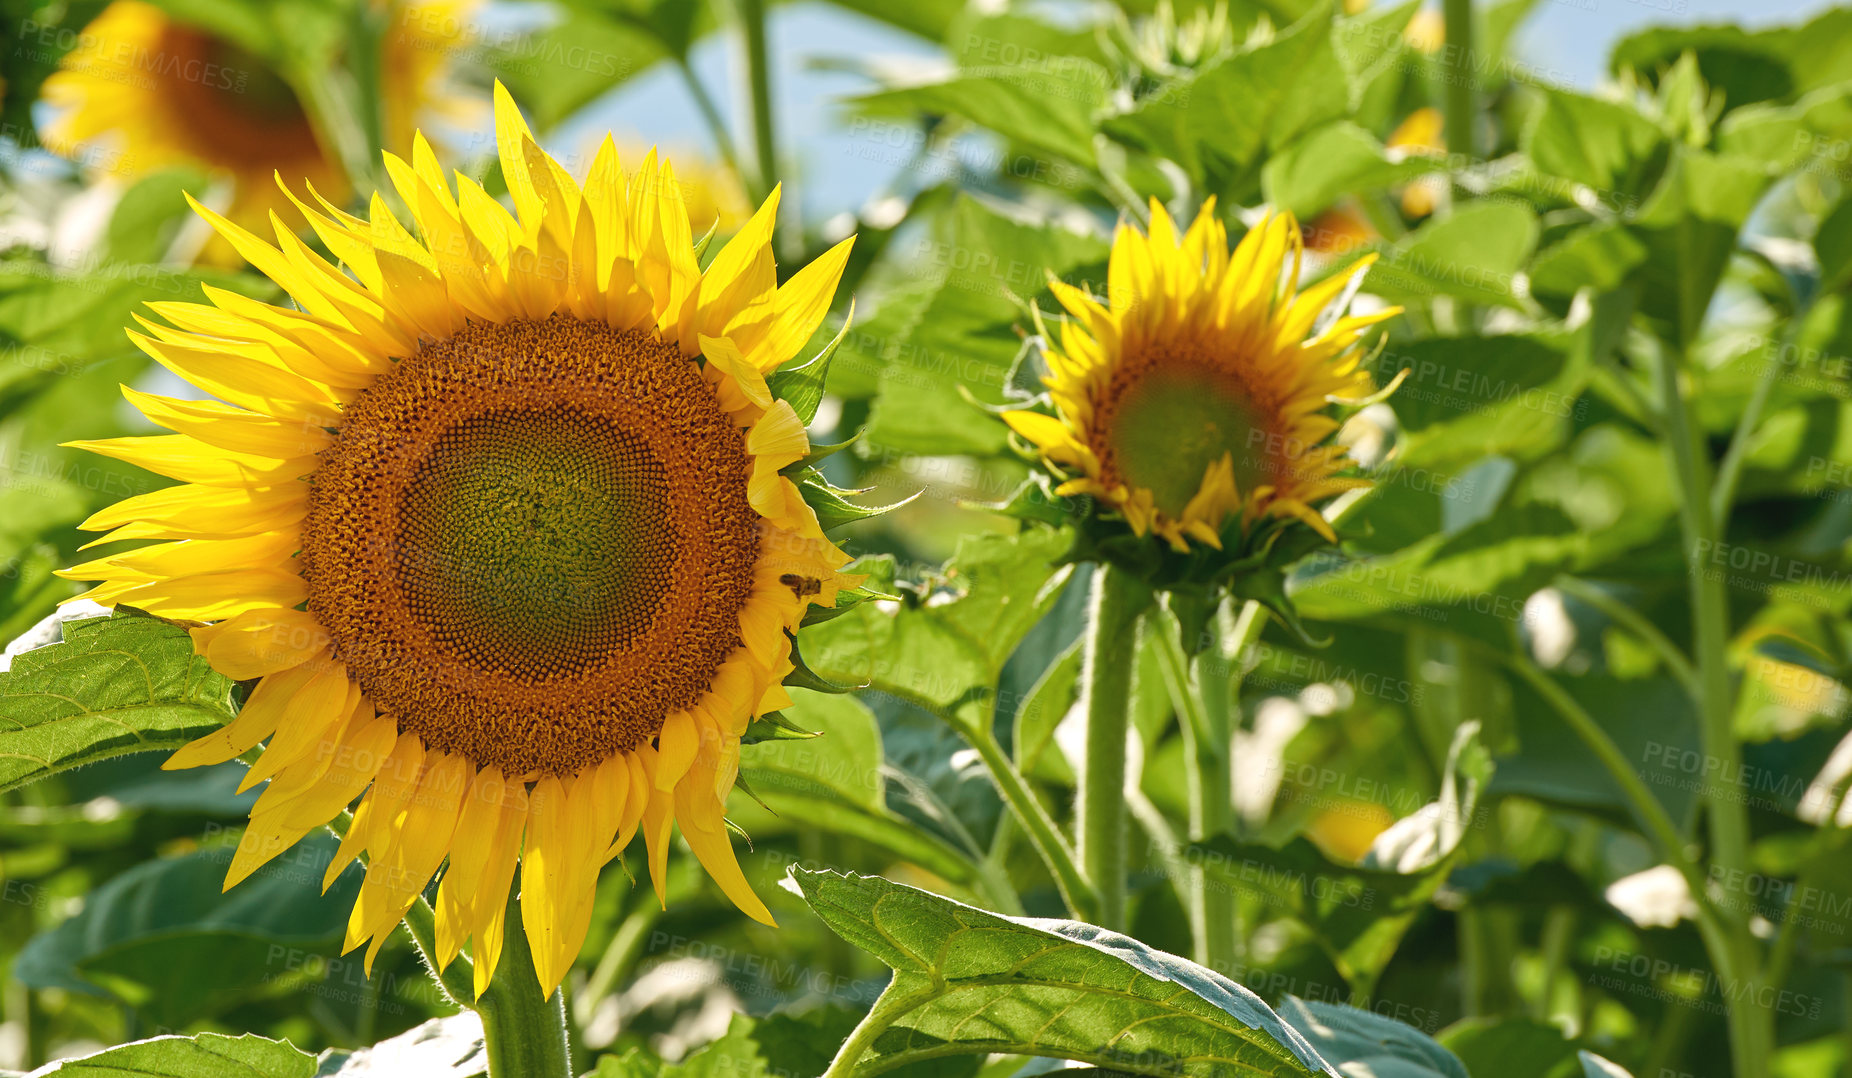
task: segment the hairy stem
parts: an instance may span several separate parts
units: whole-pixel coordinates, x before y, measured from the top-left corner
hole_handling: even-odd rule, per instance
[[[1125,925],[1126,865],[1125,789],[1127,784],[1126,744],[1132,673],[1136,652],[1136,624],[1151,595],[1142,581],[1103,563],[1095,568],[1084,656],[1086,736],[1085,758],[1077,808],[1079,849],[1083,871],[1098,897],[1098,925],[1121,931]]]
[[[506,908],[504,945],[494,980],[475,1006],[483,1020],[489,1078],[571,1078],[571,1069],[563,991],[556,988],[549,997],[542,997],[532,956],[525,933],[516,889],[511,889]]]
[[[1054,822],[1029,788],[1026,780],[1015,767],[990,730],[959,725],[958,729],[978,752],[1007,806],[1028,835],[1054,879],[1070,914],[1080,920],[1092,921],[1097,915],[1097,897],[1081,870],[1074,854]]]

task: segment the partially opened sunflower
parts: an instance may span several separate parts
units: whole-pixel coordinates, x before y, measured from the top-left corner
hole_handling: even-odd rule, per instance
[[[1272,518],[1298,519],[1330,540],[1333,530],[1314,507],[1322,500],[1368,482],[1338,475],[1349,466],[1344,447],[1329,442],[1340,423],[1326,409],[1333,402],[1355,402],[1373,392],[1359,345],[1366,329],[1399,313],[1398,307],[1351,315],[1329,310],[1369,255],[1353,268],[1300,291],[1301,231],[1290,214],[1272,214],[1251,229],[1232,252],[1211,200],[1183,235],[1160,203],[1152,200],[1149,236],[1122,222],[1110,253],[1107,303],[1056,279],[1049,286],[1072,318],[1061,326],[1060,347],[1047,349],[1050,412],[1027,409],[1004,412],[1004,420],[1035,447],[1062,479],[1057,495],[1092,495],[1105,510],[1121,515],[1137,536],[1158,535],[1177,551],[1189,551],[1191,541],[1221,550],[1226,536]]]
[[[273,215],[274,245],[205,208],[197,209],[248,261],[288,291],[299,310],[208,288],[209,304],[158,303],[135,343],[218,400],[179,400],[124,390],[169,435],[77,443],[181,481],[102,511],[82,525],[115,540],[161,540],[64,571],[69,578],[101,581],[89,598],[211,624],[192,631],[198,650],[222,673],[257,682],[234,722],[176,752],[168,768],[226,762],[269,740],[243,785],[268,780],[228,872],[227,888],[362,797],[326,878],[366,853],[366,874],[347,929],[348,950],[370,939],[367,962],[447,857],[436,905],[440,964],[472,939],[479,993],[503,949],[505,899],[520,864],[521,913],[544,994],[560,984],[586,934],[598,871],[641,831],[659,897],[674,824],[722,890],[749,916],[772,922],[738,867],[723,816],[749,720],[786,704],[794,633],[808,605],[835,603],[846,559],[784,473],[810,451],[801,419],[768,389],[767,375],[796,355],[825,316],[850,248],[847,240],[778,286],[771,247],[776,192],[701,271],[672,168],[648,156],[629,184],[608,139],[581,186],[538,146],[499,85],[495,134],[514,214],[460,173],[453,192],[422,136],[409,163],[388,154],[387,169],[419,229],[415,237],[374,196],[368,221],[322,204],[295,203],[347,272],[324,260]]]

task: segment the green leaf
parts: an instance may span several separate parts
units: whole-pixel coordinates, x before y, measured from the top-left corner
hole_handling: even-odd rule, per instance
[[[832,358],[847,334],[853,318],[853,301],[837,336],[811,360],[799,366],[775,372],[768,380],[768,387],[773,396],[790,404],[800,420],[807,424],[812,421],[822,400]]]
[[[1530,271],[1530,285],[1534,294],[1571,297],[1585,287],[1598,293],[1618,289],[1632,271],[1646,260],[1648,253],[1646,245],[1619,221],[1599,221],[1579,227],[1538,253]]]
[[[1466,1018],[1439,1033],[1439,1042],[1461,1060],[1469,1074],[1488,1075],[1497,1074],[1504,1078],[1564,1078],[1576,1065],[1576,1047],[1556,1025],[1525,1017]]]
[[[1820,288],[1830,290],[1840,289],[1852,283],[1852,197],[1838,201],[1820,221],[1814,240],[1814,247],[1820,263]]]
[[[1577,1052],[1577,1058],[1581,1065],[1584,1078],[1633,1078],[1630,1072],[1600,1055],[1584,1050]]]
[[[205,173],[193,168],[178,168],[153,173],[140,179],[124,193],[111,215],[104,239],[104,251],[109,262],[156,263],[162,260],[182,223],[194,216],[182,193],[202,189],[206,181]]]
[[[1030,322],[1025,304],[1043,291],[1049,272],[1066,279],[1105,260],[1108,248],[1101,238],[1009,217],[963,195],[937,220],[934,238],[917,253],[926,265],[909,268],[928,277],[923,292],[907,292],[893,321],[887,321],[889,296],[875,319],[855,334],[860,366],[879,370],[879,395],[870,412],[866,437],[871,450],[911,454],[997,454],[1007,447],[1007,428],[1000,420],[971,404],[965,394],[985,404],[1004,404],[1009,373],[1019,350],[1014,326]]]
[[[1334,22],[1330,4],[1321,4],[1298,22],[1266,42],[1221,59],[1194,76],[1145,99],[1129,113],[1107,122],[1108,133],[1154,154],[1174,160],[1210,192],[1237,199],[1253,190],[1266,153],[1284,148],[1300,134],[1344,114],[1349,106],[1349,81],[1334,44]]]
[[[1217,880],[1216,886],[1264,896],[1270,912],[1284,914],[1310,929],[1321,950],[1351,984],[1373,984],[1393,955],[1403,937],[1444,880],[1444,872],[1433,869],[1410,873],[1337,864],[1304,837],[1296,837],[1280,847],[1237,841],[1227,836],[1219,836],[1191,846],[1191,860]]]
[[[888,1021],[857,1062],[870,1072],[943,1056],[1003,1052],[1088,1062],[1132,1075],[1211,1076],[1337,1074],[1255,994],[1209,970],[1116,933],[1076,922],[1005,917],[882,879],[793,868],[791,880],[832,930],[893,968],[895,975],[874,1010]]]
[[[507,87],[539,132],[546,132],[610,89],[636,76],[670,54],[657,33],[591,6],[561,5],[559,21],[531,34],[492,38],[484,49],[486,65]]]
[[[318,1072],[315,1058],[296,1049],[286,1040],[273,1040],[252,1034],[230,1036],[214,1033],[202,1033],[191,1036],[164,1036],[123,1044],[83,1058],[65,1061],[37,1074],[62,1078],[284,1078],[310,1078]]]
[[[1364,620],[1389,625],[1425,624],[1496,644],[1506,641],[1521,619],[1526,599],[1570,564],[1588,542],[1571,518],[1553,505],[1530,505],[1497,513],[1452,535],[1433,535],[1392,554],[1351,562],[1317,562],[1304,567],[1288,589],[1303,618],[1324,621]]]
[[[1471,202],[1448,216],[1426,224],[1389,251],[1369,272],[1363,287],[1398,302],[1421,302],[1439,293],[1482,303],[1521,306],[1515,290],[1519,273],[1536,245],[1540,229],[1533,210],[1512,201]]]
[[[1544,105],[1524,131],[1520,146],[1540,171],[1579,183],[1604,193],[1636,192],[1645,178],[1644,172],[1654,151],[1667,138],[1659,127],[1633,106],[1554,89],[1544,91]]]
[[[1840,83],[1809,93],[1791,105],[1757,104],[1725,114],[1717,129],[1714,149],[1732,156],[1759,162],[1767,174],[1778,175],[1796,167],[1823,174],[1843,174],[1846,166],[1844,145],[1852,135],[1852,84]]]
[[[797,487],[806,504],[815,512],[821,529],[826,532],[845,525],[885,514],[911,501],[911,497],[893,505],[881,506],[864,506],[849,501],[842,495],[855,492],[842,490],[833,486],[820,473],[813,470],[798,480]]]
[[[1443,160],[1427,155],[1413,155],[1390,161],[1382,144],[1375,137],[1349,121],[1340,121],[1314,130],[1268,160],[1262,172],[1262,190],[1269,202],[1307,219],[1345,195],[1374,193],[1444,167]]]
[[[1664,334],[1676,344],[1687,347],[1696,341],[1700,326],[1735,246],[1738,233],[1769,181],[1759,162],[1676,147],[1663,178],[1635,217],[1636,234],[1645,241],[1650,256],[1638,275],[1642,285],[1640,312],[1658,321]]]
[[[1589,367],[1572,340],[1561,335],[1520,335],[1424,338],[1397,345],[1376,357],[1378,376],[1385,381],[1405,368],[1410,374],[1389,401],[1407,436],[1398,460],[1405,468],[1434,468],[1467,463],[1490,454],[1541,449],[1562,442],[1574,422],[1585,410],[1578,398],[1589,376]]]
[[[1018,769],[1026,775],[1071,787],[1076,784],[1075,773],[1055,739],[1056,729],[1071,710],[1080,688],[1079,679],[1083,659],[1081,642],[1075,641],[1042,675],[1030,690],[1016,714],[1012,744]]]
[[[1338,1004],[1304,1000],[1289,996],[1282,1003],[1279,1016],[1303,1035],[1326,1058],[1334,1062],[1337,1073],[1382,1078],[1470,1078],[1461,1061],[1433,1039],[1411,1026],[1376,1013]]]
[[[1764,101],[1786,101],[1843,79],[1852,68],[1852,12],[1835,6],[1802,26],[1785,26],[1753,31],[1726,25],[1652,28],[1624,39],[1612,50],[1610,67],[1616,73],[1630,66],[1653,81],[1670,68],[1682,52],[1693,52],[1705,82],[1724,93],[1726,104],[1733,108]]]
[[[870,711],[852,697],[799,690],[793,692],[794,704],[786,714],[798,727],[815,732],[814,738],[772,740],[743,751],[740,768],[774,807],[781,794],[837,797],[849,804],[879,811],[886,805],[880,769],[882,757],[879,727]]]
[[[1067,546],[1063,534],[1040,529],[1015,536],[978,535],[962,538],[936,594],[924,603],[864,604],[836,618],[804,630],[806,658],[814,670],[838,683],[863,684],[906,700],[943,717],[971,721],[990,714],[988,707],[1003,667],[1015,647],[1059,597],[1072,571],[1052,564]]]
[[[811,737],[789,737],[760,742],[742,749],[740,771],[767,809],[779,818],[806,828],[865,839],[952,882],[962,884],[974,878],[974,867],[962,854],[888,809],[882,771],[883,749],[880,729],[873,715],[854,697],[801,691],[793,691],[794,704],[785,718],[795,728],[816,733]],[[754,831],[772,826],[772,821],[755,819],[750,809],[736,814]]]
[[[182,856],[143,862],[88,894],[81,911],[55,928],[32,938],[20,952],[13,974],[38,989],[54,987],[117,999],[161,1026],[178,1027],[225,1012],[253,998],[286,992],[323,968],[317,960],[334,961],[362,873],[352,865],[324,895],[319,884],[337,844],[331,835],[316,833],[227,892],[222,889],[232,850],[228,844]]]
[[[9,722],[0,732],[0,791],[67,769],[125,753],[174,749],[223,725],[232,718],[231,682],[196,654],[186,629],[154,618],[119,613],[113,617],[65,623],[63,642],[17,655],[10,671],[0,675],[0,707]]]

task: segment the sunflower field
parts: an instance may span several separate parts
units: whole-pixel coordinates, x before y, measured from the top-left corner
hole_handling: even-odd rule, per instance
[[[1852,8],[1797,0],[1199,0],[0,0],[0,1075],[75,1078],[1017,1078],[1054,1073],[1202,1078],[1852,1078]]]

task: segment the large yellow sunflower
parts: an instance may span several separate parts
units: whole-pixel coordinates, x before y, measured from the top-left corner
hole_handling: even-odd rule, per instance
[[[1109,264],[1107,305],[1058,279],[1049,285],[1073,319],[1062,325],[1060,349],[1048,349],[1050,395],[1056,414],[1022,410],[1004,413],[1005,420],[1067,478],[1057,493],[1091,495],[1123,515],[1137,535],[1158,534],[1180,551],[1193,539],[1219,549],[1225,521],[1236,513],[1244,529],[1264,517],[1294,517],[1333,537],[1313,503],[1365,482],[1335,476],[1348,465],[1343,446],[1325,444],[1339,423],[1325,412],[1327,404],[1369,395],[1372,384],[1357,347],[1365,328],[1400,313],[1398,307],[1319,321],[1353,276],[1344,272],[1299,292],[1302,233],[1290,214],[1271,215],[1249,232],[1231,254],[1211,200],[1183,236],[1160,203],[1152,201],[1149,237],[1123,222],[1116,234]]]
[[[659,897],[673,823],[727,896],[756,920],[772,921],[737,866],[723,815],[748,721],[789,702],[781,684],[793,668],[791,639],[808,604],[834,604],[846,560],[783,470],[809,453],[803,423],[765,377],[803,347],[827,311],[851,244],[846,240],[778,287],[770,245],[777,192],[701,271],[672,167],[650,155],[629,184],[607,139],[581,187],[533,141],[515,106],[497,86],[496,140],[515,214],[459,173],[454,193],[422,136],[410,164],[388,154],[387,169],[420,230],[415,237],[374,196],[369,219],[295,203],[348,272],[319,257],[278,217],[275,246],[204,207],[195,207],[249,262],[287,290],[300,309],[274,306],[208,287],[211,304],[158,303],[135,343],[218,401],[180,400],[124,391],[168,435],[76,443],[182,481],[99,512],[82,526],[113,540],[163,540],[63,571],[69,578],[102,581],[88,597],[211,625],[193,630],[197,649],[229,677],[259,680],[234,722],[176,752],[168,768],[225,762],[270,739],[243,785],[269,780],[228,871],[228,888],[364,794],[327,879],[364,851],[369,859],[346,939],[373,954],[448,855],[436,905],[440,963],[472,937],[480,992],[502,949],[504,901],[519,860],[523,915],[544,993],[562,981],[586,932],[598,871],[642,830]]]
[[[182,164],[199,164],[231,179],[233,196],[226,216],[247,228],[265,228],[271,211],[287,211],[288,203],[271,179],[276,174],[305,180],[337,202],[345,202],[351,192],[341,165],[294,89],[265,60],[233,42],[174,18],[143,0],[116,0],[86,26],[78,43],[44,84],[42,97],[58,110],[47,127],[47,145],[67,154],[112,139],[117,152],[101,159],[127,178]],[[409,145],[420,113],[463,117],[445,91],[441,69],[460,44],[471,0],[425,0],[392,5],[381,41],[380,74],[386,144],[403,152]]]

